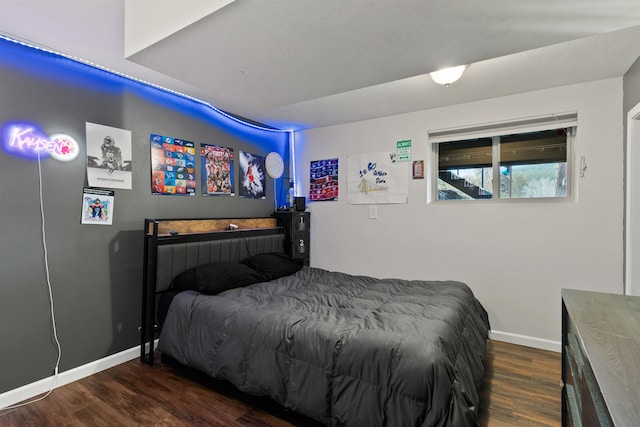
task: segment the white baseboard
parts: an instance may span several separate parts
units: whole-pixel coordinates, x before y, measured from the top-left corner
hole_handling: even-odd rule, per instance
[[[140,347],[138,346],[114,354],[78,367],[60,373],[56,376],[49,377],[0,394],[0,410],[13,405],[33,398],[54,389],[126,362],[134,359],[140,356]],[[154,349],[157,345],[157,339],[154,343]]]
[[[560,353],[562,348],[561,342],[527,336],[505,332],[496,331],[492,330],[489,337],[493,340],[519,345],[557,352]]]

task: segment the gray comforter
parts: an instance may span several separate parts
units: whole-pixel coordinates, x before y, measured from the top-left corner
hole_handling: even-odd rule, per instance
[[[188,290],[178,294],[172,302],[159,339],[159,351],[214,378],[227,380],[245,393],[269,396],[282,405],[328,425],[341,426],[477,426],[478,387],[481,383],[489,326],[486,312],[465,284],[451,281],[413,281],[356,276],[306,267],[296,274],[272,281],[230,290],[212,297]]]

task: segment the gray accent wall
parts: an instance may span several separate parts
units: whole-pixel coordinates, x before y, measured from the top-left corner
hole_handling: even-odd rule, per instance
[[[150,133],[165,135],[196,142],[222,145],[264,156],[271,151],[288,154],[288,136],[250,129],[246,132],[229,128],[226,120],[208,107],[152,88],[135,85],[73,61],[0,40],[0,127],[9,121],[25,120],[38,124],[46,134],[63,133],[73,136],[81,145],[80,157],[67,163],[48,158],[41,160],[42,194],[50,281],[55,309],[57,332],[62,349],[60,373],[138,345],[139,341],[144,218],[193,218],[270,216],[274,209],[273,180],[267,178],[267,197],[263,200],[240,198],[238,194],[238,163],[236,159],[236,197],[202,197],[199,181],[196,197],[152,195],[150,189]],[[0,366],[0,394],[53,375],[57,355],[51,319],[40,206],[40,183],[38,162],[9,154],[0,147]],[[132,131],[133,190],[115,190],[113,226],[80,224],[83,188],[86,184],[85,131],[86,121]],[[199,178],[200,158],[196,165]]]

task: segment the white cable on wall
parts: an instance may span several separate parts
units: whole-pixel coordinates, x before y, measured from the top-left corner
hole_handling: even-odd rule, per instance
[[[14,405],[8,406],[0,409],[0,411],[12,410],[43,400],[51,394],[55,386],[59,373],[59,365],[61,357],[61,346],[57,334],[52,287],[50,277],[45,227],[45,216],[43,202],[43,188],[41,166],[40,152],[38,152],[37,162],[38,166],[39,192],[39,200],[41,219],[42,242],[44,255],[44,261],[46,276],[46,281],[48,290],[53,334],[57,349],[57,359],[55,364],[53,381],[49,390],[42,396],[38,398]]]

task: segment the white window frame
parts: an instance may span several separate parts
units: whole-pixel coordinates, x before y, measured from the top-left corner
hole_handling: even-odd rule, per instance
[[[431,157],[428,162],[431,166],[431,171],[428,175],[428,192],[427,197],[429,203],[467,203],[471,200],[438,200],[438,147],[439,143],[479,138],[492,137],[492,143],[493,197],[489,199],[478,199],[472,201],[478,203],[515,202],[529,201],[527,202],[552,200],[559,201],[574,200],[576,193],[574,172],[576,168],[576,159],[574,158],[578,120],[577,112],[566,112],[519,119],[428,131],[428,142],[431,148],[427,151]],[[499,136],[556,129],[565,128],[570,129],[567,139],[567,196],[561,197],[513,198],[499,198],[499,191],[500,151]]]

